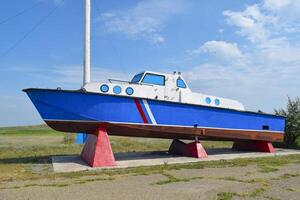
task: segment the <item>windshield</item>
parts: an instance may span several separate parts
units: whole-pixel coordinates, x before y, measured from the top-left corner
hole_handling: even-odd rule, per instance
[[[145,83],[157,85],[164,86],[165,84],[165,76],[161,75],[147,73],[144,77],[142,82]]]
[[[131,81],[131,82],[136,83],[140,81],[144,73],[140,73],[140,74],[135,75]]]

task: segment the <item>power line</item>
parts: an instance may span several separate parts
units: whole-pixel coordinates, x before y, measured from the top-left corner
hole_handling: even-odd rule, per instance
[[[55,6],[52,10],[39,21],[27,32],[18,40],[11,46],[8,50],[1,54],[1,57],[3,57],[10,53],[13,50],[22,42],[32,33],[42,24],[59,8],[63,3],[65,0],[61,0],[59,4]]]
[[[8,17],[5,19],[1,21],[0,20],[0,25],[4,24],[17,17],[23,14],[24,14],[29,11],[36,7],[42,3],[44,2],[42,1],[38,1],[38,2],[29,7],[28,7],[17,13],[9,17]]]

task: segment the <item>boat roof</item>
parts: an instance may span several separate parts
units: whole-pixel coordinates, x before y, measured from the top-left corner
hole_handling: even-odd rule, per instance
[[[142,74],[146,73],[155,74],[167,76],[168,75],[173,75],[170,73],[165,73],[152,71],[146,70],[147,71],[142,71],[138,73],[137,72],[134,76],[138,74]],[[180,73],[182,72],[177,72]]]

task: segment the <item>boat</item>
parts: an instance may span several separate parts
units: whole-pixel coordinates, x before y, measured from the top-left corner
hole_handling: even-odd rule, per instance
[[[88,133],[89,137],[82,152],[82,157],[92,166],[111,166],[116,163],[109,143],[108,135],[160,138],[174,139],[169,151],[194,157],[207,157],[206,153],[200,144],[198,140],[228,140],[235,141],[233,148],[240,149],[252,149],[263,151],[274,152],[270,142],[283,142],[285,126],[285,118],[281,116],[259,112],[246,111],[243,104],[236,100],[193,92],[181,72],[165,73],[146,71],[138,73],[130,80],[121,80],[109,79],[105,82],[90,82],[90,0],[85,0],[85,48],[83,74],[83,85],[77,90],[34,88],[24,89],[42,118],[48,126],[58,131]],[[190,144],[181,143],[180,139],[196,141]],[[106,156],[97,155],[92,153],[101,153]],[[99,161],[95,165],[95,159]]]
[[[195,137],[202,139],[221,139],[225,140],[238,139],[274,141],[278,142],[282,141],[285,125],[285,117],[257,112],[246,111],[242,103],[235,100],[198,93],[192,92],[187,83],[180,72],[175,72],[168,74],[149,71],[144,71],[133,76],[132,81],[116,80],[110,79],[106,82],[92,82],[86,83],[80,90],[46,89],[41,89],[33,88],[24,90],[28,95],[43,119],[49,126],[58,131],[93,133],[97,127],[105,125],[111,135],[176,139],[195,139]]]

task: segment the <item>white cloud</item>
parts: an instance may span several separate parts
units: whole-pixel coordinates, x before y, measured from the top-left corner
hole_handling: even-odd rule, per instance
[[[276,20],[274,17],[265,15],[262,14],[260,8],[256,5],[251,5],[253,6],[249,6],[243,11],[239,12],[231,11],[227,10],[223,12],[223,15],[227,17],[227,20],[228,24],[238,27],[238,34],[245,37],[252,42],[263,42],[268,39],[270,33],[266,27],[266,26],[270,24],[274,24]]]
[[[184,74],[189,81],[194,89],[204,92],[237,99],[245,103],[246,107],[251,110],[255,110],[263,108],[268,112],[272,112],[274,105],[280,105],[284,106],[287,96],[300,95],[299,89],[300,85],[300,81],[299,77],[300,71],[300,43],[298,35],[300,31],[299,21],[300,17],[300,8],[293,4],[299,0],[293,1],[271,1],[275,3],[273,4],[266,0],[263,4],[256,4],[248,6],[242,11],[233,11],[227,10],[222,13],[226,18],[228,25],[233,26],[237,29],[236,33],[242,37],[239,44],[222,41],[207,41],[198,49],[194,53],[204,52],[209,54],[216,55],[211,59],[207,59],[202,63],[189,70]],[[290,9],[291,13],[281,12],[292,5],[295,7]],[[243,53],[239,50],[238,46],[243,46]],[[224,61],[224,58],[232,58],[228,60]],[[239,56],[242,56],[242,61]],[[298,12],[294,11],[298,9]]]
[[[229,59],[236,58],[240,58],[243,56],[242,53],[238,47],[236,43],[231,43],[223,41],[210,41],[206,42],[201,46],[199,48],[192,51],[190,51],[194,54],[203,53],[208,53],[216,55],[218,58]]]
[[[280,10],[288,6],[291,2],[291,0],[269,0],[265,0],[264,3],[264,8],[268,9],[269,10]],[[292,1],[296,1],[294,0],[292,0]]]
[[[123,33],[128,37],[132,39],[144,39],[151,43],[156,44],[164,43],[165,39],[160,33],[161,30],[170,17],[174,15],[179,14],[185,11],[187,7],[186,2],[182,0],[148,0],[146,1],[141,1],[134,7],[128,10],[124,11],[112,12],[108,12],[101,15],[100,19],[104,24],[108,32],[115,33]]]
[[[299,16],[300,10],[300,0],[275,0],[269,1],[271,0],[265,0],[262,7],[266,10],[269,14],[277,18],[277,22],[276,25],[277,28],[276,32],[281,32],[283,31],[289,33],[298,33],[299,35],[300,25],[300,14]]]

